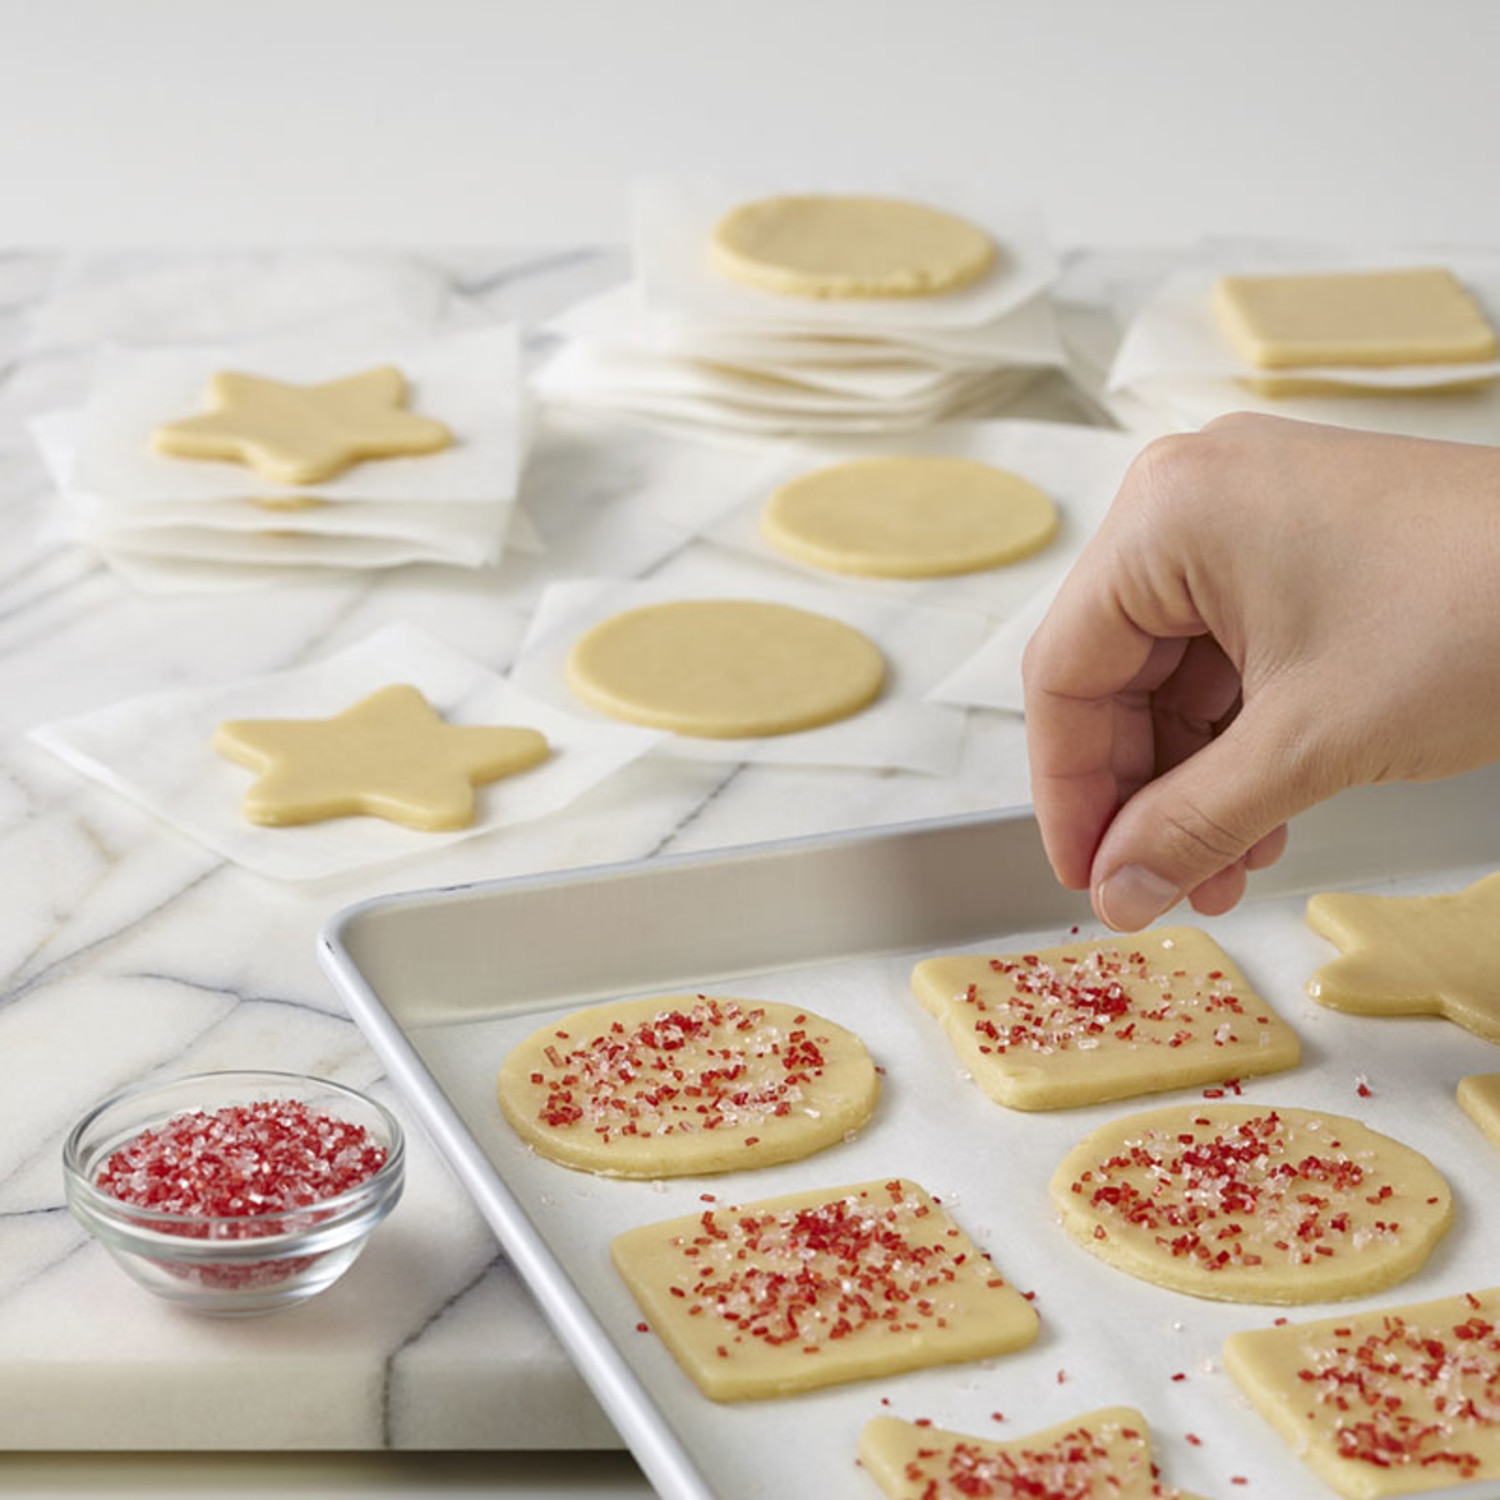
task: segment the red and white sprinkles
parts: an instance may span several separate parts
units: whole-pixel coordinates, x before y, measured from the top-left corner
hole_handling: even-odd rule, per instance
[[[1260,1267],[1268,1249],[1287,1264],[1310,1264],[1361,1249],[1372,1242],[1394,1242],[1402,1233],[1402,1220],[1381,1208],[1395,1195],[1390,1183],[1342,1149],[1335,1120],[1318,1150],[1305,1149],[1306,1133],[1323,1124],[1314,1117],[1294,1132],[1278,1111],[1272,1110],[1218,1123],[1210,1115],[1197,1115],[1177,1133],[1148,1129],[1076,1176],[1069,1185],[1102,1219],[1093,1229],[1095,1239],[1108,1238],[1107,1221],[1151,1233],[1154,1243],[1174,1259],[1187,1259],[1206,1272]]]
[[[945,1500],[949,1497],[993,1497],[997,1500],[1090,1500],[1120,1492],[1126,1474],[1148,1462],[1142,1432],[1132,1428],[1119,1429],[1114,1450],[1106,1445],[1111,1436],[1082,1424],[1043,1449],[1022,1446],[1000,1449],[961,1438],[940,1447],[920,1447],[903,1472],[920,1500]],[[1121,1453],[1119,1443],[1130,1445]]]
[[[339,1195],[369,1178],[385,1164],[387,1153],[362,1126],[319,1113],[297,1100],[273,1100],[176,1115],[160,1126],[142,1132],[110,1155],[95,1179],[95,1187],[126,1204],[191,1219],[248,1217],[304,1208]]]
[[[1306,1415],[1316,1421],[1319,1409],[1333,1415],[1332,1438],[1340,1458],[1381,1469],[1428,1469],[1444,1475],[1443,1484],[1478,1477],[1485,1459],[1472,1448],[1474,1438],[1483,1432],[1492,1456],[1500,1425],[1500,1335],[1492,1318],[1480,1315],[1481,1300],[1468,1293],[1470,1315],[1444,1325],[1392,1313],[1333,1328],[1332,1335],[1306,1345],[1297,1377],[1315,1404]],[[1498,1472],[1492,1459],[1488,1474]]]
[[[1176,1049],[1202,1035],[1219,1048],[1237,1043],[1254,1031],[1255,1021],[1268,1026],[1270,1018],[1250,1017],[1223,970],[1194,975],[1185,969],[1160,970],[1140,951],[1108,947],[1053,953],[1050,960],[1037,953],[989,960],[990,969],[1005,981],[998,990],[972,983],[958,1000],[973,1009],[981,1054],[1000,1056],[1018,1048],[1041,1054],[1097,1048],[1105,1040]]]
[[[718,1358],[730,1359],[735,1345],[800,1346],[804,1354],[815,1355],[828,1345],[862,1332],[913,1333],[927,1327],[946,1328],[954,1308],[953,1292],[960,1278],[981,1278],[987,1288],[1006,1284],[950,1223],[936,1241],[914,1230],[934,1211],[893,1180],[885,1185],[883,1205],[848,1196],[787,1211],[704,1210],[696,1234],[674,1237],[667,1243],[689,1270],[674,1276],[670,1294],[684,1303],[687,1317],[704,1317],[724,1328],[724,1341],[717,1346]]]
[[[602,1033],[579,1040],[560,1029],[541,1052],[545,1063],[528,1074],[530,1083],[543,1093],[535,1119],[552,1130],[586,1129],[606,1144],[625,1137],[657,1137],[748,1128],[791,1114],[809,1086],[822,1076],[829,1041],[799,1012],[789,1030],[769,1023],[765,1008],[699,995],[689,1009],[665,1009],[630,1027],[617,1019]],[[758,1137],[748,1136],[745,1145],[758,1144]]]

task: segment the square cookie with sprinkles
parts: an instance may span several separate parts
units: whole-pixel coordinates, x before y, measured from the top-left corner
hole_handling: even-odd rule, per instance
[[[993,1099],[1010,1108],[1035,1111],[1078,1106],[1201,1084],[1232,1084],[1243,1077],[1291,1069],[1301,1058],[1298,1037],[1266,1004],[1219,946],[1197,928],[1161,928],[1099,942],[1081,942],[1017,953],[933,957],[919,963],[912,972],[912,989],[925,1008],[937,1016],[965,1067]]]
[[[1033,1342],[1039,1321],[1032,1306],[921,1187],[905,1179],[889,1179],[735,1205],[713,1205],[698,1214],[633,1229],[612,1241],[611,1257],[648,1321],[637,1327],[658,1334],[684,1371],[714,1401],[766,1398],[876,1376],[1005,1354]]]

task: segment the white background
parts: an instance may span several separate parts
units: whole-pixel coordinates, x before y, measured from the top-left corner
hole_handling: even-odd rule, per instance
[[[922,179],[997,180],[1041,202],[1061,243],[1177,244],[1209,231],[1500,244],[1500,180],[1495,80],[1500,61],[1500,5],[1476,0],[694,0],[0,0],[0,243],[394,243],[440,245],[622,239],[624,182],[641,170],[701,169]]]

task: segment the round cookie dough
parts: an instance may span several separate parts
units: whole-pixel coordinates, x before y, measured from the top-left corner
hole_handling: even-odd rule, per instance
[[[723,217],[712,232],[711,255],[715,267],[732,280],[780,295],[815,298],[890,298],[934,295],[970,284],[987,273],[996,259],[996,245],[982,229],[950,213],[905,200],[878,197],[810,195],[765,198],[738,206]]]
[[[1058,511],[1045,493],[1019,476],[975,460],[933,455],[868,457],[819,469],[789,481],[772,494],[761,515],[762,532],[773,546],[795,559],[829,571],[879,577],[916,578],[958,574],[999,567],[1042,549],[1058,531]]]
[[[880,1088],[873,1061],[858,1036],[817,1015],[772,1001],[679,995],[629,1001],[583,1010],[545,1026],[512,1050],[500,1070],[497,1092],[501,1110],[520,1136],[542,1154],[568,1167],[614,1176],[648,1178],[739,1170],[798,1159],[837,1143],[870,1118]]]
[[[590,706],[619,719],[707,739],[767,736],[809,729],[850,715],[872,703],[882,689],[886,671],[880,651],[864,634],[836,620],[785,605],[743,600],[690,600],[647,606],[617,614],[595,626],[576,642],[566,661],[566,677],[571,690]]]
[[[1219,1300],[1287,1304],[1362,1296],[1405,1279],[1419,1268],[1452,1221],[1452,1197],[1444,1179],[1422,1154],[1347,1117],[1312,1110],[1203,1102],[1157,1109],[1122,1117],[1093,1132],[1061,1162],[1051,1182],[1051,1197],[1066,1230],[1095,1255],[1130,1274],[1188,1294]]]

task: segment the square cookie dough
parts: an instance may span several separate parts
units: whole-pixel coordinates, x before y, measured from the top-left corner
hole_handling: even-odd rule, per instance
[[[1451,272],[1443,268],[1406,268],[1365,272],[1224,276],[1214,285],[1214,309],[1220,325],[1241,357],[1258,369],[1341,366],[1383,367],[1416,364],[1458,364],[1493,359],[1497,348],[1495,332],[1478,303]]]
[[[934,957],[916,965],[911,980],[915,996],[940,1020],[963,1065],[994,1100],[1013,1109],[1040,1110],[1070,1107],[1283,1070],[1297,1065],[1301,1049],[1295,1032],[1270,1010],[1219,946],[1197,928],[1161,928],[1100,943],[1082,942],[1020,953]]]
[[[706,1396],[719,1401],[772,1397],[859,1379],[1007,1353],[1031,1343],[1039,1327],[1036,1312],[922,1188],[902,1178],[784,1196],[741,1206],[714,1205],[700,1214],[641,1227],[615,1238],[612,1259],[654,1331]]]
[[[1417,1304],[1233,1334],[1225,1343],[1224,1366],[1255,1407],[1332,1490],[1350,1500],[1374,1500],[1500,1477],[1500,1287]]]

